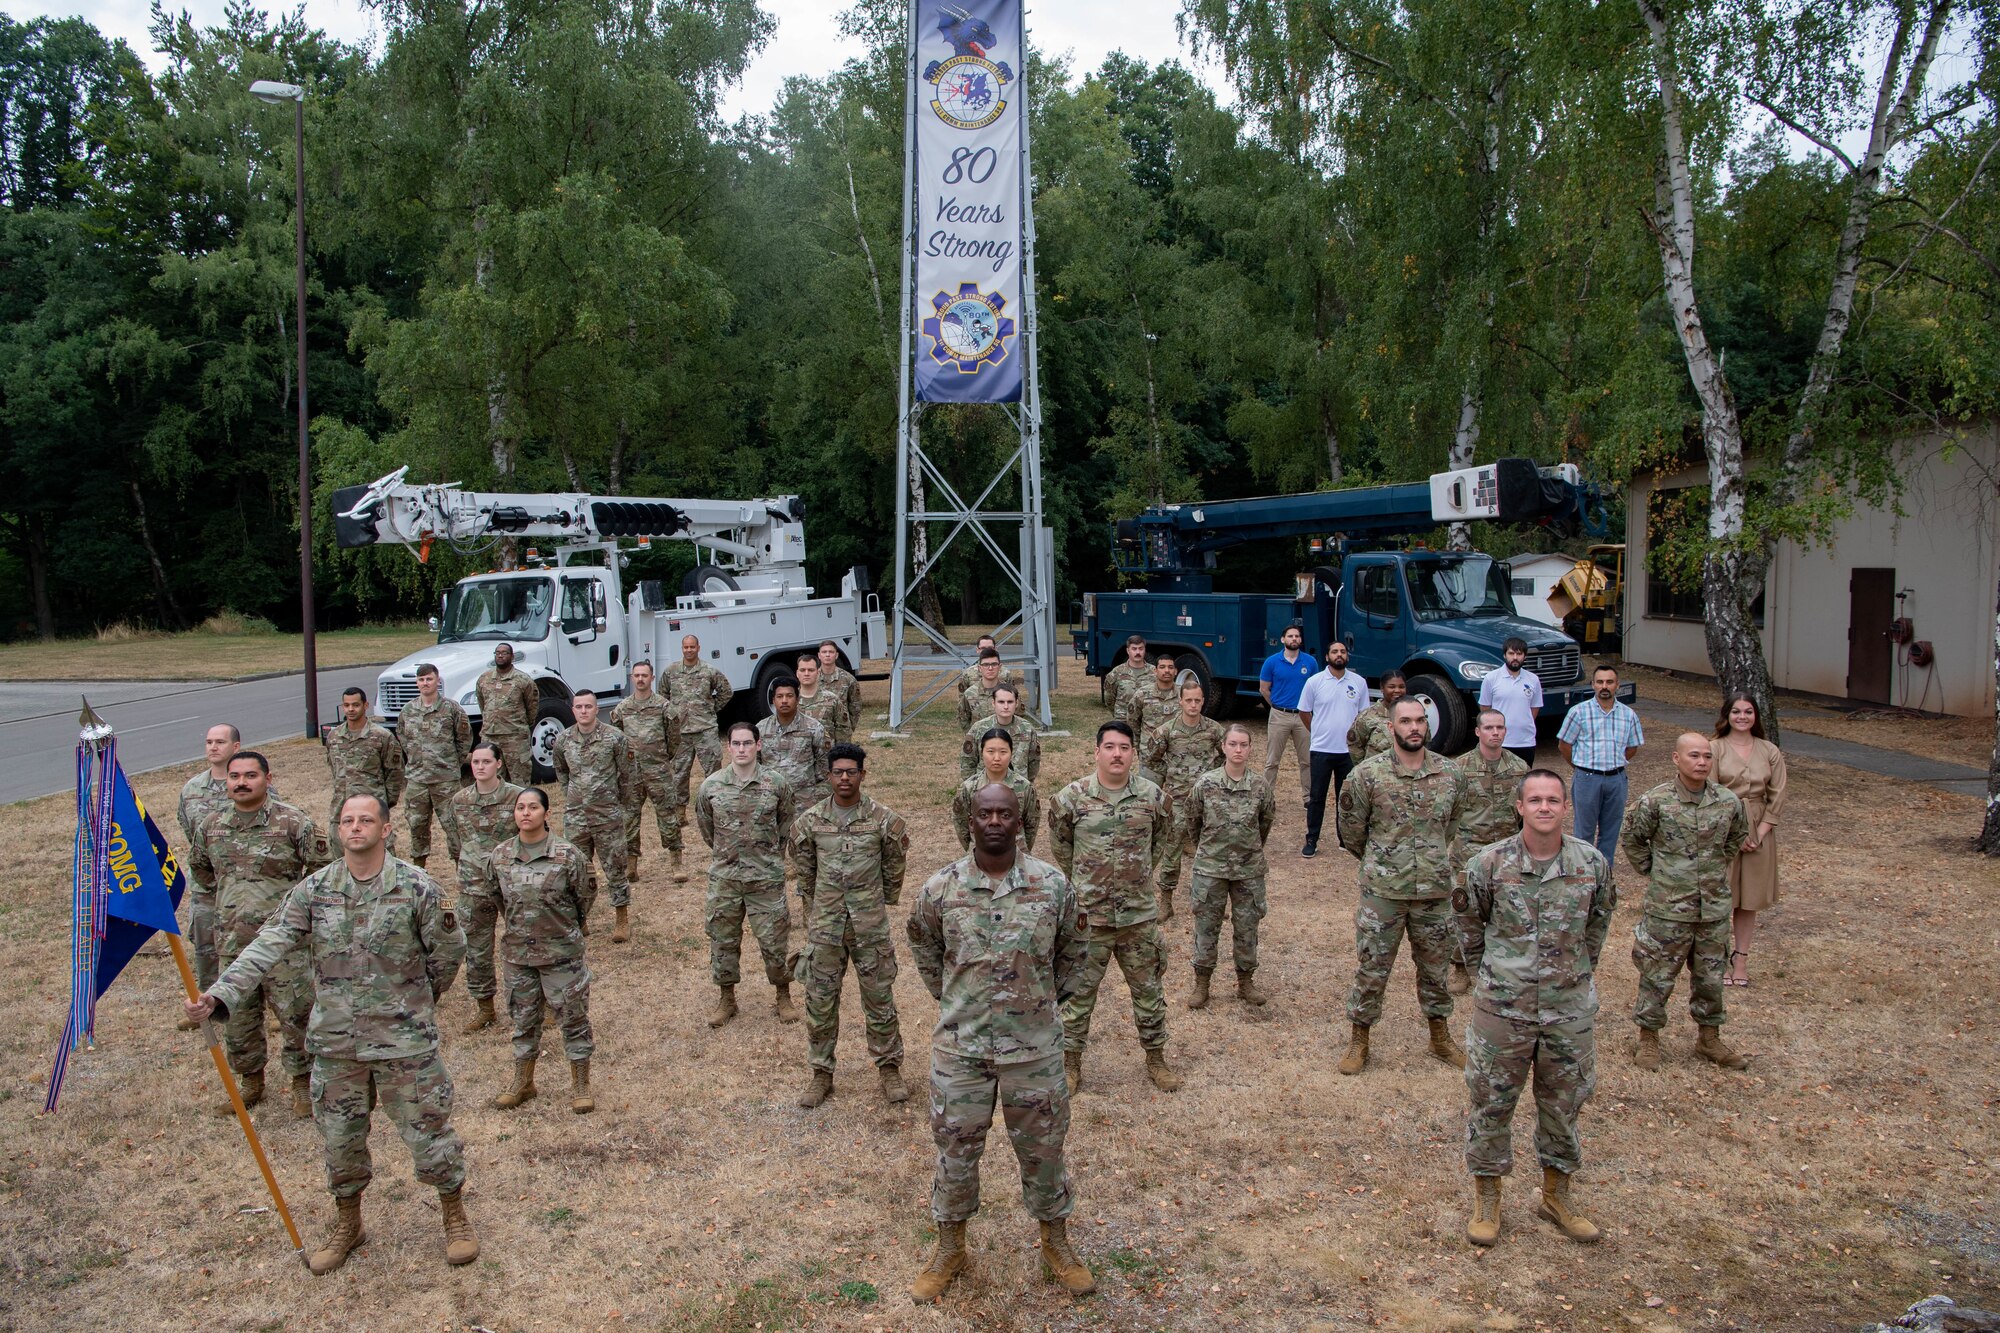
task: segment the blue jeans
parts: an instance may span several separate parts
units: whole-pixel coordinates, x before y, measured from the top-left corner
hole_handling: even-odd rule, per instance
[[[1574,836],[1593,843],[1614,867],[1619,836],[1624,815],[1628,785],[1627,771],[1605,776],[1578,769],[1573,775]]]

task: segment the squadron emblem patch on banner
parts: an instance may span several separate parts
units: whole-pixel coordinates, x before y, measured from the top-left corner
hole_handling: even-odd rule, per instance
[[[984,365],[1000,363],[1007,355],[1006,342],[1015,332],[1014,320],[1004,316],[1005,298],[996,293],[982,294],[978,283],[961,283],[956,294],[939,291],[932,299],[935,315],[922,321],[922,333],[932,340],[931,357],[941,366],[954,366],[960,373],[975,374]]]
[[[936,90],[930,106],[939,119],[954,128],[965,131],[981,129],[997,121],[1008,105],[1001,92],[1014,76],[1009,64],[987,58],[999,39],[989,24],[958,5],[943,5],[938,12],[938,32],[953,48],[953,56],[941,61],[932,61],[922,75]]]

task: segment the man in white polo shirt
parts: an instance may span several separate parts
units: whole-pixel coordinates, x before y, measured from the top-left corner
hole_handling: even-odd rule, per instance
[[[1544,700],[1542,684],[1537,674],[1524,668],[1527,652],[1526,642],[1518,637],[1509,637],[1503,645],[1504,669],[1491,672],[1482,680],[1478,698],[1479,706],[1497,709],[1505,719],[1507,726],[1504,748],[1518,757],[1530,768],[1534,767],[1537,742],[1536,718]]]
[[[1368,706],[1368,687],[1360,674],[1347,671],[1349,654],[1347,645],[1337,637],[1326,646],[1325,669],[1313,675],[1302,691],[1298,707],[1300,716],[1310,730],[1311,781],[1306,805],[1307,831],[1302,856],[1315,857],[1330,786],[1335,800],[1353,767],[1347,737],[1357,715]]]

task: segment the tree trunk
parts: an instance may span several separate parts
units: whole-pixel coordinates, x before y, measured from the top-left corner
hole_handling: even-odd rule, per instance
[[[1481,427],[1480,418],[1483,405],[1483,396],[1475,371],[1475,377],[1469,377],[1462,391],[1458,422],[1448,459],[1448,467],[1454,470],[1472,466]],[[1448,526],[1447,549],[1461,551],[1471,550],[1469,523],[1455,522]]]
[[[1330,399],[1322,393],[1320,404],[1320,424],[1324,441],[1329,471],[1330,486],[1337,489],[1341,485],[1343,470],[1339,437],[1334,420]]]
[[[43,641],[53,641],[57,636],[48,589],[49,556],[45,518],[39,514],[30,514],[25,521],[27,540],[27,561],[32,603],[39,637]]]
[[[187,629],[187,623],[171,592],[163,564],[150,533],[150,527],[141,489],[136,479],[128,476],[128,491],[135,507],[138,531],[150,565],[156,600],[163,626],[173,632]]]
[[[1153,505],[1165,504],[1164,475],[1166,467],[1161,440],[1157,407],[1156,380],[1152,354],[1153,335],[1148,327],[1135,291],[1131,296],[1140,333],[1146,380],[1147,443],[1150,460],[1148,493]]]
[[[1994,666],[1996,714],[1995,742],[1989,768],[1989,782],[1984,826],[1976,842],[1977,849],[1990,856],[2000,854],[2000,592],[1996,592],[1996,609],[1994,633]]]

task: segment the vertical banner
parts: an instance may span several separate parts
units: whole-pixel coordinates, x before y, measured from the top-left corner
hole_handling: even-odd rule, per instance
[[[1021,146],[1025,60],[1022,0],[963,0],[962,4],[916,0],[918,42],[913,64],[916,110],[913,324],[918,331],[915,396],[925,402],[995,403],[1021,401],[1024,354],[1014,316],[1021,307],[1023,190]]]

